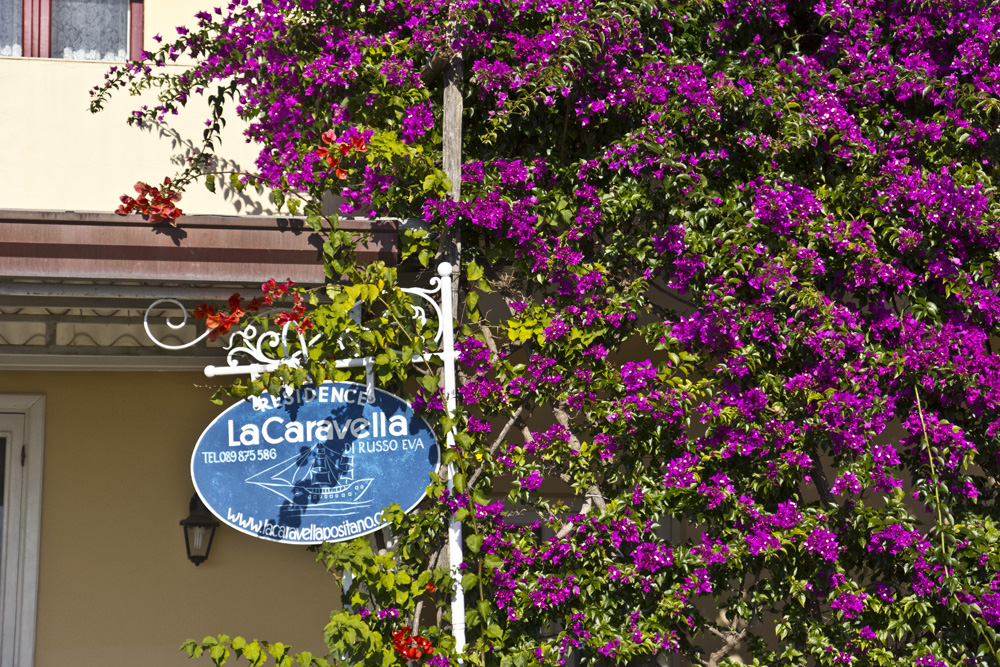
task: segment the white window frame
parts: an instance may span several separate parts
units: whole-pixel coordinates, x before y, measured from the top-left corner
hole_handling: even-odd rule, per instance
[[[34,664],[39,567],[45,400],[43,395],[0,395],[0,431],[8,437],[8,444],[2,542],[0,546],[0,667],[29,667]]]

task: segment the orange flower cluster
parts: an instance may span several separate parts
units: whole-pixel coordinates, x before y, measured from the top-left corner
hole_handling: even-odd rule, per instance
[[[242,303],[245,299],[235,292],[228,300],[228,312],[218,311],[213,307],[206,304],[201,304],[194,308],[193,314],[196,319],[205,319],[209,330],[208,339],[214,341],[221,335],[226,334],[232,326],[236,325],[247,312],[257,312],[262,308],[273,303],[270,295],[254,298],[244,307]]]
[[[181,194],[170,188],[171,179],[167,177],[163,181],[162,189],[151,186],[143,182],[137,182],[134,187],[139,196],[135,198],[125,195],[120,197],[121,204],[115,212],[119,215],[125,215],[136,212],[148,217],[151,223],[166,222],[176,227],[176,219],[183,215],[183,211],[174,204],[181,199]]]
[[[333,145],[336,141],[336,135],[334,130],[328,130],[321,135],[321,139],[329,148],[320,146],[315,150],[316,154],[324,158],[330,168],[335,170],[337,178],[343,180],[347,178],[347,170],[340,166],[340,161],[342,157],[347,155],[351,150],[355,150],[359,152],[364,152],[368,149],[363,138],[359,136],[354,137],[347,142],[340,143],[335,149]]]
[[[410,628],[403,628],[393,633],[393,647],[398,654],[406,658],[416,660],[420,659],[424,655],[432,655],[434,651],[433,646],[429,640],[419,635],[410,635]]]
[[[208,339],[213,341],[225,334],[242,319],[246,313],[256,313],[284,296],[297,285],[290,279],[280,285],[272,278],[261,285],[263,296],[255,298],[244,304],[245,299],[235,292],[228,300],[228,310],[219,310],[207,304],[199,304],[192,313],[196,319],[205,319],[209,330]],[[280,326],[290,323],[294,324],[295,330],[301,333],[314,325],[305,314],[306,304],[302,295],[297,292],[293,294],[294,304],[290,311],[280,313],[275,319],[275,323]]]

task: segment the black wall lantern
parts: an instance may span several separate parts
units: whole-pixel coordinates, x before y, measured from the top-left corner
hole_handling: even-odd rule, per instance
[[[190,515],[179,523],[183,527],[188,558],[197,566],[207,559],[212,543],[216,529],[220,525],[218,520],[212,515],[202,502],[198,495],[194,493],[189,504]]]

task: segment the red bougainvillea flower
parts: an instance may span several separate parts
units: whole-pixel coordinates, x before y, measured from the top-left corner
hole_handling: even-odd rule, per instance
[[[205,319],[209,315],[215,314],[216,311],[215,308],[206,304],[200,304],[194,308],[193,314],[196,319]]]
[[[340,158],[347,155],[352,151],[367,152],[367,145],[363,137],[355,136],[338,145],[335,152],[325,146],[320,146],[315,149],[314,153],[324,159],[330,169],[334,169],[337,178],[343,180],[347,178],[348,171],[340,166]],[[321,135],[321,140],[328,146],[332,146],[336,141],[336,135],[334,130],[328,130]],[[340,157],[335,155],[339,151]]]
[[[290,323],[297,322],[297,318],[295,313],[287,312],[287,311],[278,314],[275,319],[275,323],[280,326],[283,326]]]
[[[292,324],[298,333],[302,333],[313,326],[311,320],[305,315],[306,307],[305,301],[301,294],[293,293],[294,304],[291,310],[280,313],[275,319],[275,323],[280,326]]]
[[[237,325],[248,312],[255,313],[272,304],[277,299],[285,295],[296,284],[290,279],[279,285],[273,278],[261,285],[264,296],[255,298],[244,305],[245,299],[236,292],[229,298],[226,311],[220,310],[207,304],[200,304],[193,309],[193,316],[197,319],[204,319],[209,329],[209,340],[215,340],[220,336],[226,334],[233,326]],[[279,325],[291,321],[300,333],[314,324],[305,315],[305,299],[296,292],[294,305],[290,313],[283,313],[277,317]]]
[[[217,311],[214,307],[202,303],[194,308],[193,315],[196,319],[204,319],[209,330],[208,339],[214,341],[221,335],[226,334],[232,326],[236,325],[246,313],[245,308],[241,305],[244,300],[238,293],[234,293],[228,300],[228,312]]]
[[[133,186],[138,195],[137,199],[124,194],[120,199],[121,204],[116,210],[116,214],[123,215],[138,213],[148,218],[151,223],[166,222],[176,227],[176,220],[183,215],[183,211],[174,204],[181,199],[181,194],[170,188],[171,179],[167,177],[163,181],[162,190],[140,181]]]
[[[279,285],[273,278],[262,284],[261,288],[269,304],[273,301],[281,298],[292,288],[297,285],[290,277],[283,283]]]
[[[437,591],[437,589],[436,585],[432,583],[428,583],[425,587],[428,592],[433,593]]]
[[[404,628],[393,632],[393,647],[396,652],[402,656],[414,660],[418,660],[424,655],[432,655],[434,651],[433,646],[429,640],[419,635],[410,635],[410,628]]]
[[[238,293],[234,293],[230,298],[228,302],[230,313],[230,315],[234,315],[241,318],[245,313],[245,311],[241,304],[244,299]]]
[[[263,309],[263,308],[272,304],[273,300],[268,296],[256,297],[246,304],[246,308],[247,312],[256,313]]]

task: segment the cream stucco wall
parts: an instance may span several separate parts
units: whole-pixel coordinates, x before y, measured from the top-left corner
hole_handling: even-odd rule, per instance
[[[194,145],[200,145],[208,105],[196,98],[177,116],[168,117],[169,128],[142,130],[125,125],[130,111],[144,104],[155,105],[155,96],[148,93],[140,100],[120,91],[100,114],[89,113],[89,90],[102,81],[111,63],[0,57],[0,125],[3,129],[3,149],[0,153],[0,208],[111,212],[118,206],[121,194],[133,194],[132,185],[137,181],[157,183],[181,170],[178,165]],[[199,183],[191,187],[179,206],[188,214],[272,214],[273,206],[264,198],[222,187],[214,196]],[[146,49],[156,48],[151,38],[158,33],[169,39],[176,36],[175,26],[194,24],[193,13],[211,5],[194,0],[146,0],[144,26]],[[252,169],[258,150],[245,142],[241,125],[230,118],[221,146],[217,146],[224,170]]]
[[[147,50],[152,51],[157,47],[157,43],[152,38],[159,33],[166,41],[177,37],[176,26],[186,26],[190,27],[196,25],[195,13],[204,10],[210,11],[221,3],[211,3],[204,0],[144,0],[144,43]]]
[[[265,542],[224,526],[218,529],[209,559],[198,568],[187,560],[179,521],[186,516],[193,489],[189,471],[190,456],[199,434],[222,409],[208,402],[211,389],[199,373],[85,372],[6,372],[0,372],[0,393],[37,393],[46,395],[41,553],[35,666],[167,667],[198,664],[176,650],[184,640],[223,632],[294,644],[296,649],[325,654],[321,632],[331,609],[339,606],[339,592],[333,578],[304,547]]]

